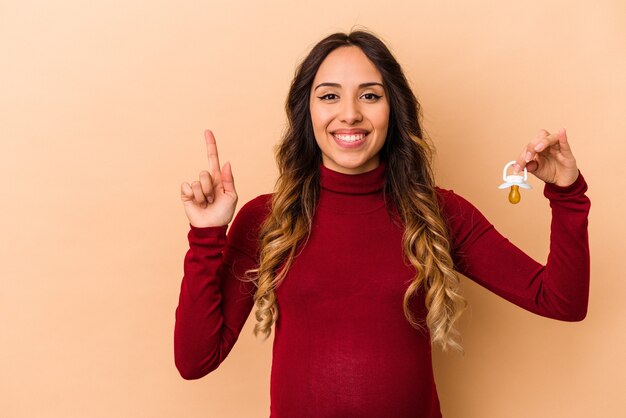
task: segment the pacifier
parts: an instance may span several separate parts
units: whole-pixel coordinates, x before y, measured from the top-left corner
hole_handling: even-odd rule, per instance
[[[508,197],[509,202],[513,204],[517,204],[521,200],[521,196],[519,190],[520,187],[526,189],[532,189],[531,185],[527,183],[528,176],[526,166],[523,171],[523,176],[514,174],[510,175],[507,175],[507,171],[509,167],[517,162],[514,160],[509,162],[504,166],[503,173],[503,177],[504,183],[497,187],[500,189],[511,188]]]

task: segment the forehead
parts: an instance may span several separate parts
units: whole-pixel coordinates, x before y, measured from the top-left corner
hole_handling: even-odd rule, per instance
[[[333,50],[324,60],[317,71],[314,82],[333,82],[343,84],[347,84],[351,83],[358,84],[364,82],[383,82],[382,76],[371,60],[370,61],[360,48],[356,46],[345,46]]]

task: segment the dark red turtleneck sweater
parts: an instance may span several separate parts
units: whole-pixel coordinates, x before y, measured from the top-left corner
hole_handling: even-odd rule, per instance
[[[385,164],[359,175],[342,174],[321,166],[321,190],[310,237],[277,292],[279,315],[275,328],[270,391],[272,418],[388,417],[401,418],[415,417],[432,418],[441,416],[432,369],[429,335],[410,326],[402,311],[403,296],[414,272],[402,256],[402,229],[392,223],[385,208],[382,191],[385,177]],[[551,242],[547,266],[537,263],[499,234],[476,208],[452,191],[436,189],[453,245],[453,258],[458,271],[511,302],[537,314],[566,321],[582,320],[586,315],[589,284],[589,254],[587,232],[587,217],[591,202],[584,194],[588,186],[580,174],[575,183],[565,188],[547,184],[543,190],[552,207]],[[189,228],[189,249],[184,260],[184,271],[174,333],[175,364],[184,379],[198,379],[217,368],[231,350],[253,306],[254,285],[237,280],[245,270],[255,267],[258,259],[257,230],[268,213],[271,195],[266,193],[242,206],[226,236],[227,227]],[[426,316],[422,295],[414,299],[413,311],[418,319]]]

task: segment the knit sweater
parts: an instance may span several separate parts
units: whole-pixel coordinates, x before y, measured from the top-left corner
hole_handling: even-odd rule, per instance
[[[320,165],[320,193],[309,239],[300,249],[284,280],[277,288],[278,319],[275,325],[270,388],[270,418],[390,417],[401,418],[415,417],[434,418],[441,415],[432,366],[430,337],[427,329],[419,330],[411,327],[402,310],[403,295],[416,272],[402,253],[402,228],[390,218],[384,201],[385,165],[383,161],[375,170],[355,175],[339,173]],[[546,265],[536,262],[502,236],[474,206],[451,190],[436,188],[439,204],[450,235],[453,261],[457,271],[514,304],[539,315],[566,321],[580,321],[586,316],[589,287],[589,255],[587,226],[590,201],[584,194],[588,186],[580,173],[578,179],[566,188],[547,183],[543,189],[552,209],[550,252]],[[198,379],[216,369],[231,351],[253,306],[254,284],[239,280],[246,270],[257,266],[259,254],[258,232],[260,224],[268,215],[272,194],[263,194],[245,204],[237,214],[227,234],[227,227],[190,227],[174,335],[175,364],[184,379]],[[427,312],[422,291],[411,300],[411,309],[417,319],[424,320]]]

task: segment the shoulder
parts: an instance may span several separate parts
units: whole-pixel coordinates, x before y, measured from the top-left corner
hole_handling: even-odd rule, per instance
[[[438,203],[443,215],[447,218],[454,217],[461,215],[464,213],[471,212],[477,209],[467,200],[450,189],[446,189],[436,186],[435,189],[438,201]]]
[[[244,223],[249,227],[253,224],[261,224],[269,214],[271,210],[271,208],[273,193],[269,193],[267,194],[262,194],[250,200],[243,205],[235,217],[235,222]]]
[[[262,194],[245,203],[238,212],[231,225],[228,233],[231,244],[235,245],[247,250],[252,253],[252,250],[256,245],[261,225],[268,215],[271,209],[271,203],[273,194]]]
[[[468,241],[473,236],[477,236],[492,228],[493,226],[478,209],[466,199],[452,190],[435,187],[441,214],[448,227],[448,230],[456,246]]]
[[[264,219],[270,211],[273,194],[269,193],[267,194],[262,194],[250,200],[242,206],[238,213],[237,217],[252,218],[257,219],[261,218]]]

